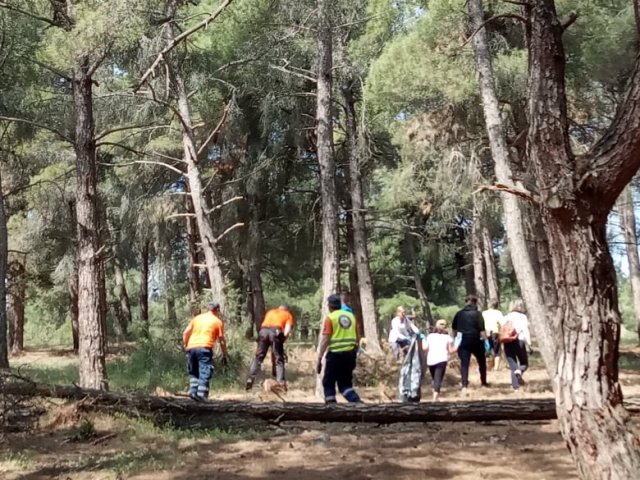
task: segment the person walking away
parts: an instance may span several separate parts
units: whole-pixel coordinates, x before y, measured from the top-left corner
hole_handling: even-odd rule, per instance
[[[321,373],[323,356],[325,360],[324,376],[322,380],[326,405],[336,403],[336,383],[340,392],[347,401],[353,403],[362,402],[353,387],[353,370],[355,369],[359,334],[356,319],[352,313],[342,310],[340,295],[334,294],[327,298],[329,313],[323,323],[322,335],[319,348],[316,368],[317,374]]]
[[[499,301],[496,299],[491,299],[489,303],[489,308],[481,313],[485,324],[485,329],[491,348],[490,352],[494,358],[494,371],[499,371],[501,360],[501,344],[498,338],[501,324],[503,320],[503,315],[499,308]]]
[[[447,327],[447,322],[443,319],[438,319],[435,324],[435,331],[426,336],[426,340],[423,344],[423,348],[427,355],[426,363],[432,378],[433,398],[434,402],[439,400],[440,392],[449,358],[449,354],[457,352],[457,348],[454,344],[453,338],[449,334]]]
[[[265,315],[259,331],[257,346],[254,359],[251,365],[245,387],[247,391],[251,390],[256,379],[261,369],[262,363],[268,352],[271,348],[272,356],[272,362],[274,360],[276,381],[286,389],[285,372],[285,364],[284,343],[292,331],[294,324],[294,319],[289,305],[282,305],[277,308],[270,309]]]
[[[195,400],[203,400],[208,398],[210,382],[213,374],[213,351],[216,341],[219,342],[223,357],[223,364],[227,364],[228,354],[224,331],[224,325],[220,315],[220,306],[218,302],[214,301],[207,305],[207,312],[194,316],[183,333],[183,344],[186,350],[188,376],[189,374],[189,396]]]
[[[527,345],[531,344],[528,320],[523,300],[517,299],[510,303],[510,311],[504,318],[502,326],[500,330],[500,340],[504,346],[504,350],[507,362],[511,371],[511,381],[514,392],[518,391],[519,387],[525,384],[523,373],[528,369],[528,362]]]
[[[466,395],[468,386],[468,378],[471,355],[475,357],[478,364],[482,387],[488,387],[486,376],[486,360],[484,342],[486,339],[485,327],[483,318],[477,307],[478,301],[476,295],[468,295],[465,299],[465,307],[456,314],[453,320],[452,326],[454,338],[458,332],[461,333],[461,340],[458,349],[458,354],[461,364],[461,377],[462,393]]]
[[[405,310],[403,306],[399,306],[396,311],[396,315],[391,322],[391,327],[388,339],[391,345],[394,358],[397,362],[400,360],[400,354],[402,350],[410,345],[411,341],[411,336],[419,332],[418,328],[413,323],[405,314]]]

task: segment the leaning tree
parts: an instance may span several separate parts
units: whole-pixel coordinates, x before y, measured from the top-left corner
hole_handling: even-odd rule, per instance
[[[614,119],[599,141],[586,154],[578,155],[571,148],[565,81],[565,56],[562,35],[575,18],[564,24],[559,20],[554,0],[531,0],[522,4],[529,56],[526,144],[524,164],[530,166],[533,180],[525,186],[515,173],[518,152],[509,151],[496,92],[481,0],[469,0],[468,7],[474,34],[473,42],[487,129],[502,194],[508,236],[512,258],[552,382],[562,432],[583,479],[634,479],[640,470],[640,441],[622,404],[622,392],[618,377],[618,363],[621,320],[618,308],[615,270],[606,240],[607,217],[617,198],[640,166],[640,57],[636,62]],[[536,243],[525,241],[525,221],[539,218]],[[637,13],[640,1],[633,0]]]

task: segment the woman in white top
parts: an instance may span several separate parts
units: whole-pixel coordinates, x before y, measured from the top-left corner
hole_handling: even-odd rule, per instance
[[[442,383],[448,362],[449,354],[457,351],[457,347],[454,344],[453,338],[448,333],[446,320],[440,318],[435,325],[435,331],[429,334],[423,344],[423,348],[427,353],[427,363],[432,379],[433,397],[433,401],[438,401]]]
[[[527,315],[526,317],[524,303],[520,298],[511,302],[510,311],[503,319],[503,326],[510,323],[517,336],[513,341],[508,342],[504,342],[504,347],[505,355],[511,371],[511,380],[514,391],[517,391],[525,382],[522,375],[528,369],[528,358],[526,346],[530,344],[530,334]]]
[[[391,328],[389,334],[389,341],[392,347],[393,354],[397,362],[400,358],[400,353],[401,349],[410,345],[412,335],[419,333],[419,330],[405,314],[405,310],[403,306],[399,306],[396,311],[396,315],[391,322]]]

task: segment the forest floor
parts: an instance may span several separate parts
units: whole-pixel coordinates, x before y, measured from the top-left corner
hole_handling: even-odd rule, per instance
[[[43,403],[47,412],[30,432],[0,435],[0,478],[8,480],[88,479],[189,480],[203,479],[248,480],[252,479],[307,480],[424,479],[428,478],[465,480],[489,478],[528,480],[570,480],[578,477],[559,432],[557,422],[506,422],[403,424],[389,425],[286,423],[279,428],[226,431],[189,431],[157,426],[146,420],[103,414],[80,414],[74,405],[48,401]],[[398,366],[387,361],[374,362],[365,358],[357,372],[360,394],[366,402],[390,402],[396,399]],[[472,369],[470,394],[464,397],[459,393],[456,362],[451,363],[443,392],[443,400],[514,398],[506,369],[489,373],[490,389],[480,389],[477,373]],[[289,401],[317,401],[312,394],[316,378],[312,373],[315,353],[309,348],[290,348],[287,369],[290,389],[285,399]],[[623,387],[626,395],[640,395],[640,348],[624,347],[620,364]],[[534,356],[531,369],[526,375],[527,384],[516,397],[524,399],[551,396],[549,381],[539,359]],[[19,363],[31,364],[43,362],[50,369],[75,369],[75,358],[59,351],[31,351],[19,359]],[[214,397],[261,401],[279,400],[256,386],[253,392],[247,394],[240,388],[242,378],[238,378],[238,388],[212,393]],[[425,398],[431,398],[428,378],[422,391]],[[267,374],[271,368],[267,359],[263,368]],[[158,395],[170,394],[159,388]]]

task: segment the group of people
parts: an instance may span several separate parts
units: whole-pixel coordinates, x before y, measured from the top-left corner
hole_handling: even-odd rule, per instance
[[[490,387],[487,381],[487,358],[493,357],[493,370],[499,371],[503,349],[511,372],[511,385],[515,392],[524,384],[523,373],[528,369],[528,359],[527,348],[531,343],[530,331],[523,301],[519,299],[511,302],[508,314],[503,316],[497,300],[490,301],[488,310],[481,312],[478,307],[478,298],[470,294],[465,300],[465,306],[454,316],[450,333],[446,319],[440,319],[436,321],[432,332],[427,335],[422,342],[423,349],[426,353],[426,364],[432,378],[433,400],[438,401],[444,376],[449,360],[449,355],[457,352],[460,362],[461,390],[466,395],[469,384],[469,370],[472,356],[476,359],[482,388]],[[398,307],[396,315],[392,320],[389,338],[395,358],[399,361],[401,352],[410,344],[412,337],[420,339],[420,330],[405,314],[404,308]]]
[[[327,299],[328,314],[323,322],[316,366],[317,373],[321,374],[324,366],[324,372],[322,382],[326,404],[336,403],[337,391],[349,402],[360,404],[361,400],[353,387],[353,372],[355,368],[360,336],[356,319],[347,303],[348,295],[332,294]],[[189,376],[189,396],[196,401],[208,398],[210,381],[213,373],[212,360],[214,344],[219,341],[223,357],[222,361],[226,363],[228,356],[223,324],[220,314],[220,306],[218,302],[212,302],[207,305],[207,311],[194,317],[183,333],[183,343],[187,353],[187,368]],[[294,319],[289,305],[281,305],[266,312],[259,329],[256,352],[248,373],[245,385],[247,391],[251,390],[261,369],[262,363],[270,349],[275,367],[276,382],[286,391],[284,343],[294,327]]]
[[[497,301],[490,301],[488,310],[479,311],[477,297],[470,295],[465,300],[465,306],[454,316],[450,333],[446,319],[437,320],[432,331],[425,337],[406,314],[403,307],[399,307],[391,323],[389,338],[394,356],[398,361],[414,337],[419,340],[426,355],[426,363],[432,378],[433,400],[438,401],[450,354],[457,353],[460,360],[461,386],[464,394],[469,384],[469,369],[472,356],[476,358],[482,387],[487,387],[487,356],[493,357],[494,371],[499,369],[502,349],[510,368],[512,386],[515,392],[524,384],[523,374],[528,367],[527,345],[531,342],[527,318],[522,300],[512,302],[509,313],[503,317]],[[327,299],[328,314],[323,322],[316,366],[317,374],[324,372],[322,381],[326,404],[335,403],[337,391],[349,402],[358,403],[362,401],[353,387],[353,376],[361,334],[358,330],[358,324],[345,295],[332,294]],[[209,385],[213,371],[212,361],[214,344],[218,341],[223,355],[222,362],[226,363],[228,355],[219,302],[212,302],[207,305],[207,311],[193,317],[183,334],[183,343],[187,353],[187,368],[189,376],[189,396],[195,400],[208,399]],[[245,384],[247,392],[252,389],[267,353],[271,349],[276,381],[286,391],[284,344],[294,328],[294,317],[288,305],[281,305],[266,312],[259,330],[256,350]]]

